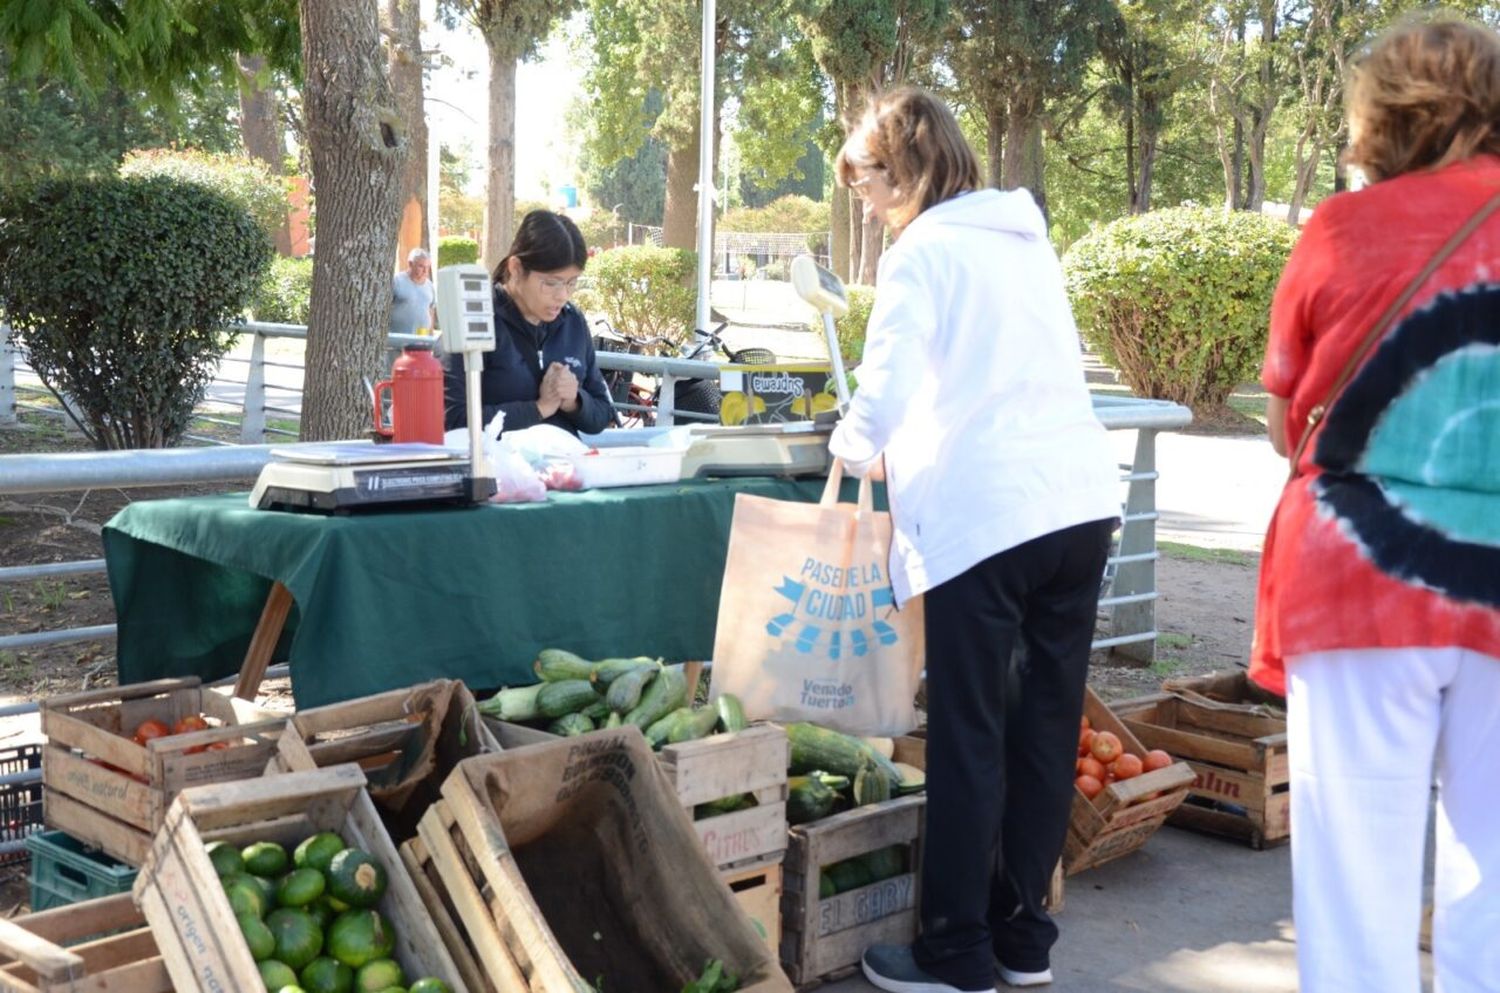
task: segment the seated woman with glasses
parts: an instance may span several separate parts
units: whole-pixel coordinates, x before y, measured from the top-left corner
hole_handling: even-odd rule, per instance
[[[496,348],[484,355],[481,383],[482,416],[486,424],[497,411],[504,411],[504,430],[519,430],[545,422],[575,433],[598,433],[613,423],[614,413],[609,391],[599,371],[585,316],[569,301],[588,258],[580,230],[568,216],[537,209],[524,216],[508,254],[493,271]],[[462,355],[450,356],[445,379],[446,430],[467,426],[466,390]]]

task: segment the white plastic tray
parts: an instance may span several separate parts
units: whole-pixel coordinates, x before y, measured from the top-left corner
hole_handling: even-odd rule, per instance
[[[635,446],[600,448],[593,453],[569,457],[585,486],[591,488],[602,488],[675,482],[680,479],[685,450],[678,448]]]

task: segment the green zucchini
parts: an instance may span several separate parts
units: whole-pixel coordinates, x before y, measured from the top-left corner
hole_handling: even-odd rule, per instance
[[[826,899],[837,896],[838,890],[831,876],[826,872],[819,871],[819,900]]]
[[[574,679],[544,683],[537,697],[537,707],[542,717],[555,718],[582,710],[599,699],[588,679]]]
[[[533,720],[542,716],[537,703],[537,699],[544,682],[529,686],[504,689],[488,699],[477,704],[477,708],[481,713],[504,721],[513,722]]]
[[[691,718],[691,708],[680,707],[652,723],[645,731],[647,741],[653,749],[658,749],[667,741],[669,736],[680,722]]]
[[[862,857],[855,857],[838,862],[823,868],[822,872],[832,879],[836,893],[842,893],[868,885],[872,882],[869,871]]]
[[[623,718],[618,712],[610,711],[607,716],[603,725],[604,728],[615,728],[621,726],[623,722]]]
[[[925,771],[909,764],[900,762],[894,764],[899,776],[899,781],[895,784],[894,791],[897,795],[904,795],[921,791],[925,789]]]
[[[614,680],[625,673],[643,669],[654,671],[661,668],[661,660],[643,657],[604,659],[597,663],[590,678],[601,687],[609,686]]]
[[[610,712],[607,703],[601,699],[596,699],[594,702],[585,707],[579,712],[586,716],[598,726],[601,722],[605,720]]]
[[[873,851],[861,857],[866,867],[871,883],[877,882],[900,875],[905,871],[905,850],[903,845],[893,845]]]
[[[835,776],[816,771],[804,776],[795,776],[788,779],[788,795],[786,807],[788,823],[795,825],[816,821],[831,814],[838,799],[838,790],[850,786],[849,777]]]
[[[644,690],[637,706],[625,714],[624,722],[645,730],[664,717],[683,705],[686,700],[687,680],[680,666],[670,666],[662,669]]]
[[[753,794],[743,793],[696,805],[694,809],[694,819],[699,819],[731,813],[754,807],[758,805]]]
[[[725,693],[717,696],[716,703],[719,718],[719,722],[724,732],[731,733],[743,730],[748,726],[743,706],[740,700],[733,694]]]
[[[795,774],[803,774],[815,770],[822,770],[839,775],[856,777],[867,762],[872,762],[893,786],[902,779],[892,762],[862,740],[811,724],[803,723],[789,723],[786,727],[790,748],[790,771]]]
[[[710,733],[719,721],[718,709],[705,706],[690,710],[688,717],[677,722],[668,734],[667,743],[679,743],[704,737]]]
[[[623,714],[628,713],[640,703],[642,693],[655,674],[655,669],[648,667],[642,667],[620,675],[609,683],[605,696],[605,701],[609,710]]]
[[[546,682],[581,679],[589,680],[595,669],[595,664],[567,651],[559,649],[543,649],[538,655],[533,667],[537,675]]]
[[[565,737],[577,736],[594,730],[594,722],[587,716],[581,712],[565,714],[551,722],[547,729],[550,733]]]

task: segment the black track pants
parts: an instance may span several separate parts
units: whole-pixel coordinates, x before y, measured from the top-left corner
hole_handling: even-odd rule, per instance
[[[996,555],[925,594],[928,721],[927,808],[920,914],[922,933],[913,949],[918,963],[931,974],[963,990],[991,989],[995,982],[994,958],[1016,971],[1044,970],[1058,930],[1041,904],[1064,842],[1071,804],[1080,715],[1101,580],[1113,521],[1096,521],[1051,533]]]

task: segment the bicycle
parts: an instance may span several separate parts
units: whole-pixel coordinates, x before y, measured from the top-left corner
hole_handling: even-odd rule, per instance
[[[632,374],[625,370],[608,370],[603,375],[616,407],[616,424],[621,427],[654,426],[660,399],[661,380],[650,390],[635,382]],[[720,322],[712,331],[692,330],[696,340],[691,347],[684,347],[677,356],[681,359],[703,361],[721,353],[732,364],[774,364],[778,359],[770,349],[752,347],[731,351],[720,336],[729,323]],[[697,379],[681,379],[674,384],[673,410],[712,416],[713,422],[717,422],[723,395],[717,377]],[[615,330],[605,319],[595,319],[594,326],[605,332],[594,336],[595,351],[624,352],[630,354],[655,354],[674,343],[663,337],[636,338]]]

